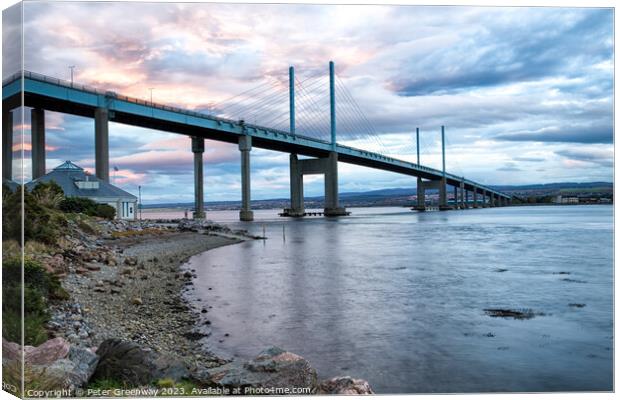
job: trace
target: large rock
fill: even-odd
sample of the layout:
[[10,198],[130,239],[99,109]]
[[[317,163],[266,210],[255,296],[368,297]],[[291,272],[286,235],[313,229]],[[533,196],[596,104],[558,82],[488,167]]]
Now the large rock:
[[[59,338],[50,339],[37,347],[27,345],[23,347],[24,357],[25,363],[33,365],[48,365],[59,359],[65,358],[69,353],[71,346],[65,339],[59,337]],[[21,359],[21,347],[19,344],[7,341],[3,337],[2,342],[3,358],[14,360]]]
[[300,356],[272,346],[259,354],[256,358],[247,362],[235,361],[216,368],[209,369],[194,377],[207,386],[216,386],[232,388],[244,388],[248,387],[259,388],[309,388],[312,393],[316,390],[317,382],[317,374],[315,369],[310,366],[309,362]]
[[[48,389],[75,389],[84,386],[94,373],[99,357],[89,349],[70,345],[64,338],[55,338],[49,340],[37,347],[29,346],[24,346],[25,376],[27,387],[30,381],[35,382],[39,385],[48,384]],[[8,362],[20,362],[21,355],[20,346],[15,343],[8,342],[3,339],[3,366]]]
[[119,339],[108,339],[101,343],[97,350],[100,360],[94,375],[94,379],[111,379],[118,380],[132,386],[144,385],[161,378],[170,378],[177,380],[189,377],[189,373],[182,361],[161,354],[132,342],[123,341]]
[[375,394],[367,381],[360,379],[355,379],[348,376],[343,377],[336,377],[321,382],[319,386],[319,394],[347,394],[352,395]]
[[53,380],[62,384],[62,388],[73,390],[77,388],[82,387],[88,382],[93,375],[96,368],[99,357],[89,349],[85,348],[72,346],[66,358],[56,360],[55,362],[48,366],[34,366],[33,370],[39,370],[44,374]]

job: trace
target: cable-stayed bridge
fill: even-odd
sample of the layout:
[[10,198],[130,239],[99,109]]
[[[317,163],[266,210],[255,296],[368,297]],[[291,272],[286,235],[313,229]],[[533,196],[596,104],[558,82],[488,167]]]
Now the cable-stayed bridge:
[[[109,154],[108,125],[110,121],[191,136],[194,156],[195,194],[195,218],[204,218],[203,177],[204,140],[209,139],[238,144],[241,155],[242,206],[239,217],[243,220],[253,220],[253,215],[250,204],[251,193],[250,154],[253,147],[290,153],[290,167],[291,206],[282,213],[288,216],[305,216],[303,200],[303,176],[310,174],[325,174],[325,216],[348,215],[347,211],[340,205],[338,195],[338,161],[417,177],[417,211],[426,210],[425,193],[426,189],[437,189],[439,194],[438,207],[443,210],[472,207],[503,206],[510,204],[510,196],[478,183],[446,171],[444,131],[442,126],[443,169],[437,170],[420,164],[419,134],[416,147],[417,159],[415,163],[387,156],[380,137],[342,81],[334,74],[334,64],[330,62],[329,74],[312,76],[301,80],[295,77],[294,68],[289,69],[288,86],[286,80],[265,83],[218,104],[211,104],[206,110],[196,111],[160,104],[58,79],[28,71],[23,71],[3,80],[3,179],[12,180],[13,110],[21,106],[31,107],[32,179],[45,175],[45,110],[93,118],[95,122],[95,174],[99,178],[109,182]],[[350,138],[374,142],[379,152],[355,148],[338,143],[336,134],[343,134]],[[453,205],[448,203],[447,185],[454,187]],[[298,155],[309,157],[301,160]]]

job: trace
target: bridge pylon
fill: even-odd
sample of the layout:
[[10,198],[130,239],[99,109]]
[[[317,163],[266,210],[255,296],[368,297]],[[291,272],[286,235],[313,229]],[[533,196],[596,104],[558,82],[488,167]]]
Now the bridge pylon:
[[344,207],[340,207],[339,203],[338,186],[338,173],[337,169],[338,155],[336,152],[330,152],[328,156],[324,158],[299,159],[297,154],[290,154],[290,179],[291,203],[290,208],[285,208],[281,216],[302,217],[306,215],[304,203],[303,186],[303,175],[324,174],[325,192],[324,216],[345,216],[350,214]]

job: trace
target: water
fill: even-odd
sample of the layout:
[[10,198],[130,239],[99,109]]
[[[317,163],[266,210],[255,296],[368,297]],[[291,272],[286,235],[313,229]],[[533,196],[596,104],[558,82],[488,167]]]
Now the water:
[[[212,321],[212,336],[205,341],[219,354],[249,358],[273,344],[306,357],[323,378],[346,375],[367,379],[378,393],[395,393],[612,390],[613,294],[613,211],[611,206],[542,206],[417,213],[401,208],[352,209],[352,216],[340,219],[308,218],[301,220],[278,218],[275,211],[257,211],[255,223],[232,223],[261,235],[264,224],[268,239],[227,246],[195,256],[188,262],[198,273],[195,288],[188,296],[213,307],[206,316]],[[484,313],[487,308],[530,309],[538,315],[528,320],[494,318]],[[224,222],[236,221],[237,212],[213,212],[208,217]],[[585,304],[582,309],[568,304]]]

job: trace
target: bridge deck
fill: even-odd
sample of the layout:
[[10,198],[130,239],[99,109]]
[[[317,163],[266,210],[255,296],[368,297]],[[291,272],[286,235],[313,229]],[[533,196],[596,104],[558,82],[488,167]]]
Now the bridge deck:
[[[47,110],[93,118],[95,108],[104,107],[110,109],[110,120],[120,123],[232,143],[237,143],[241,135],[251,135],[254,147],[315,157],[323,157],[333,150],[331,143],[310,137],[292,134],[288,132],[228,119],[208,114],[150,102],[87,86],[76,84],[24,70],[23,78],[20,72],[3,81],[3,107],[14,108],[21,106],[22,91],[25,106],[42,108]],[[338,160],[347,163],[389,171],[433,180],[442,179],[442,171],[375,153],[338,144],[335,149],[338,154]],[[447,184],[458,186],[463,180],[466,190],[482,192],[508,198],[509,196],[473,181],[451,174],[446,174]]]

